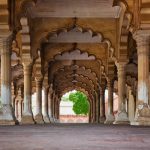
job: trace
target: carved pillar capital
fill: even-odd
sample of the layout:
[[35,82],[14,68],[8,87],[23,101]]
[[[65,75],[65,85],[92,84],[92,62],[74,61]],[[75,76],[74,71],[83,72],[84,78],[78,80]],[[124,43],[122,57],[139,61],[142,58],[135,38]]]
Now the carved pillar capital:
[[30,75],[31,77],[32,73],[32,64],[23,64],[24,74],[25,75]]
[[107,78],[107,84],[108,88],[112,88],[114,84],[114,82],[113,78]]
[[11,49],[12,34],[13,33],[10,33],[12,32],[8,33],[4,35],[0,35],[0,46],[1,52],[0,50],[1,55],[8,55],[6,54],[10,55],[11,53],[10,49]]
[[140,46],[144,46],[149,44],[150,40],[150,30],[140,30],[136,31],[133,35],[133,38],[136,40],[138,48]]
[[107,86],[100,86],[100,95],[103,95],[105,91],[106,87]]
[[39,75],[35,77],[35,80],[36,82],[41,84],[43,82],[43,78],[42,75]]
[[[29,58],[27,58],[28,56],[24,56],[23,60],[22,58],[22,63],[24,67],[32,67],[33,65],[33,60]],[[31,56],[29,56],[29,57],[30,57]]]
[[145,55],[149,55],[149,52],[147,47],[149,47],[150,41],[150,30],[142,31],[144,30],[140,30],[136,31],[133,35],[133,37],[136,41],[137,47],[138,55],[141,54]]
[[46,90],[48,92],[50,87],[47,83],[47,85],[43,84],[43,88],[45,92]]

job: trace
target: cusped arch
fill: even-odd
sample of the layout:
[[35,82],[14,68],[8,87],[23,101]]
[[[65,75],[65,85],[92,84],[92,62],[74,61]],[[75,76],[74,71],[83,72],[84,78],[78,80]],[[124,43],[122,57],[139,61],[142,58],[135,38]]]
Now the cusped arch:
[[50,37],[54,37],[59,38],[59,34],[60,36],[61,34],[70,32],[75,29],[79,29],[77,30],[81,32],[79,33],[85,34],[83,33],[88,33],[91,38],[91,39],[95,37],[97,37],[98,38],[99,36],[99,42],[97,43],[102,43],[107,45],[108,50],[110,54],[109,56],[113,58],[115,58],[115,54],[114,53],[115,51],[110,40],[104,37],[103,38],[103,34],[98,32],[95,32],[91,29],[87,29],[77,25],[70,25],[72,26],[61,28],[63,29],[59,29],[54,32],[47,33],[47,35],[43,37],[42,36],[39,42],[41,45],[44,42],[48,42],[48,40]]
[[91,29],[87,29],[82,27],[78,25],[73,25],[73,26],[66,28],[64,28],[60,30],[54,31],[56,32],[49,33],[47,34],[46,39],[47,39],[46,42],[49,38],[55,36],[53,37],[60,38],[58,37],[62,35],[60,34],[67,33],[71,32],[76,29],[77,30],[81,33],[83,34],[87,33],[89,37],[90,36],[91,37],[91,41],[93,41],[93,37],[94,39],[96,36],[97,40],[95,40],[99,43],[102,43],[107,44],[108,48],[108,50],[109,50],[111,54],[110,56],[114,57],[114,48],[112,46],[111,41],[103,37],[103,34],[99,32],[95,32]]
[[91,102],[93,98],[92,99],[91,93],[88,93],[90,92],[85,89],[81,87],[76,86],[72,87],[73,86],[69,86],[65,88],[61,91],[60,97],[61,97],[66,93],[70,91],[75,90],[83,92],[89,99],[87,99]]
[[[83,65],[82,67],[75,65],[76,66],[67,67],[69,68],[65,67],[61,68],[57,70],[53,76],[56,77],[56,75],[60,75],[60,73],[62,77],[62,74],[64,75],[63,77],[66,77],[68,72],[68,75],[73,75],[74,74],[74,70],[77,70],[75,72],[77,73],[75,74],[81,75],[86,77],[93,82],[91,83],[94,83],[96,89],[97,86],[98,88],[99,86],[99,82],[97,81],[99,81],[97,76],[96,73],[92,72],[91,69],[87,68],[86,69]],[[82,73],[79,72],[80,70],[84,72],[83,73],[81,72]],[[67,69],[69,69],[70,72],[69,73]],[[62,72],[61,74],[60,71]],[[65,75],[63,74],[64,73],[65,73]],[[89,76],[90,74],[90,78]]]
[[92,81],[92,79],[91,81],[88,77],[81,75],[75,75],[77,76],[72,75],[68,75],[64,77],[59,79],[59,78],[60,77],[56,78],[55,83],[56,85],[63,84],[61,83],[66,84],[68,82],[73,82],[73,83],[77,82],[81,82],[85,83],[92,89],[98,90],[96,89],[98,89]]
[[77,49],[76,50],[64,52],[60,54],[55,55],[54,58],[56,60],[95,60],[96,59],[94,55],[91,55],[87,52],[81,52],[81,50]]
[[[91,88],[90,87],[88,87],[86,83],[78,82],[74,84],[74,83],[68,83],[68,84],[63,83],[62,85],[59,85],[59,87],[55,87],[55,88],[58,92],[61,92],[63,88],[64,89],[70,86],[70,87],[75,87],[78,86],[78,87],[81,87],[87,90],[87,91],[89,91],[90,93],[92,93]],[[91,91],[91,92],[90,91]]]

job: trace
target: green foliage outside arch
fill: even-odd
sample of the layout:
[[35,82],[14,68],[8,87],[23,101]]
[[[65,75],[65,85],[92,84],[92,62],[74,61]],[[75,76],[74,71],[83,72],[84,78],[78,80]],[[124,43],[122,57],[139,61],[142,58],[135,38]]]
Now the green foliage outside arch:
[[89,111],[89,108],[90,106],[86,95],[81,92],[78,91],[74,93],[70,93],[69,98],[69,100],[73,102],[73,110],[75,114],[80,115],[88,115]]

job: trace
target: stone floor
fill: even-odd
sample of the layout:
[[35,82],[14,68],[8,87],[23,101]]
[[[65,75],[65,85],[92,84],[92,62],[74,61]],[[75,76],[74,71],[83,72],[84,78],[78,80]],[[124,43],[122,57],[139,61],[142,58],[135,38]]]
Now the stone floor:
[[142,150],[150,150],[150,127],[140,127],[126,126],[110,125],[112,126],[107,125],[85,124],[54,124],[50,125],[46,125],[14,126],[0,126],[0,150]]

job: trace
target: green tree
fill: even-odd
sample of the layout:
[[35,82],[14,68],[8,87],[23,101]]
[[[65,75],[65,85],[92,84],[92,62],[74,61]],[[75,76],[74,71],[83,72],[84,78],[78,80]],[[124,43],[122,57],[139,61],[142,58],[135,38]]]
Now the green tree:
[[87,96],[81,92],[77,91],[78,92],[72,93],[69,95],[69,100],[73,102],[73,111],[76,113],[74,114],[81,115],[87,115],[89,112],[89,103],[87,99]]

